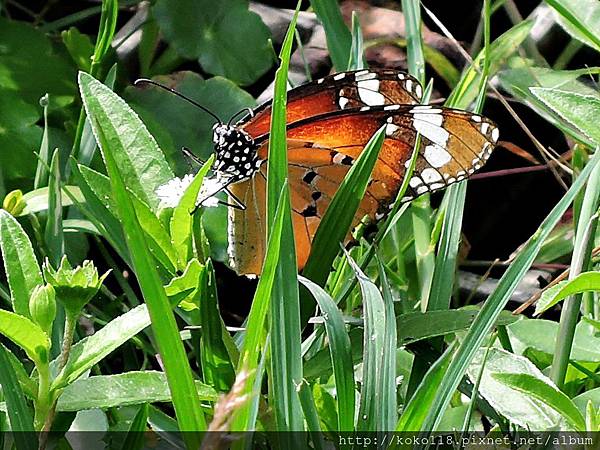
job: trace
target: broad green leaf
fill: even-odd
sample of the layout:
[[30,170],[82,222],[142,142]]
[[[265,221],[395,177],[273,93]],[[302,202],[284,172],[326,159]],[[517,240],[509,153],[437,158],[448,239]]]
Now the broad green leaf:
[[[82,95],[88,117],[94,117],[106,127],[105,132],[107,143],[111,150],[129,189],[154,210],[157,210],[159,203],[156,193],[156,189],[163,184],[173,178],[173,174],[165,160],[163,154],[143,123],[131,108],[109,88],[100,82],[82,84]],[[99,139],[97,128],[93,128],[97,139]]]
[[[555,346],[558,332],[558,323],[553,321],[538,319],[526,319],[515,322],[507,327],[516,352],[522,353],[529,348],[551,355],[554,353]],[[577,326],[570,357],[572,360],[579,361],[600,362],[600,337],[596,336],[594,330],[587,324],[581,323]]]
[[39,266],[35,256],[31,242],[17,220],[4,210],[0,210],[0,246],[4,267],[10,290],[13,309],[16,313],[29,318],[29,298],[34,288],[43,282]]
[[345,328],[342,315],[333,299],[320,286],[301,276],[298,280],[309,290],[317,302],[321,311],[328,339],[331,364],[333,368],[336,394],[337,398],[338,421],[336,429],[340,431],[350,431],[354,430],[355,406],[355,400],[354,373],[352,357],[352,348],[348,334]]
[[572,280],[565,280],[560,282],[548,289],[546,289],[536,304],[535,315],[538,315],[554,306],[567,297],[578,293],[600,291],[600,272],[585,272],[580,274]]
[[[39,99],[48,92],[52,103],[56,106],[64,106],[73,101],[76,94],[75,75],[75,69],[69,61],[53,49],[53,42],[43,33],[30,24],[15,20],[0,18],[0,41],[3,45],[2,56],[0,63],[0,86],[15,92],[30,105],[37,107]],[[38,148],[39,140],[33,147]],[[34,165],[36,158],[31,158]],[[6,112],[2,110],[1,116]]]
[[[198,308],[199,306],[196,302],[195,294],[198,289],[200,276],[204,269],[203,265],[195,258],[189,261],[182,275],[173,278],[165,287],[165,291],[170,300],[173,307],[179,306],[186,311],[191,311]],[[173,299],[186,291],[188,293],[182,298],[178,298],[177,304],[173,304]]]
[[495,373],[491,373],[492,378],[509,387],[533,399],[542,401],[545,405],[550,407],[559,413],[568,423],[571,428],[580,431],[585,431],[585,422],[584,418],[572,401],[546,378],[542,378],[525,373]]
[[600,4],[593,0],[545,0],[556,12],[559,24],[573,37],[600,52]]
[[154,6],[153,13],[166,39],[181,56],[190,59],[197,59],[204,70],[215,75],[221,75],[243,85],[251,85],[273,65],[272,51],[269,44],[270,32],[257,14],[248,10],[248,2],[244,0],[225,0],[218,2],[207,0],[158,0]]
[[549,110],[553,112],[578,130],[582,132],[593,141],[595,145],[600,145],[600,131],[595,125],[595,121],[600,113],[600,96],[594,95],[584,95],[558,89],[533,87],[529,89],[537,99],[544,103]]
[[31,431],[34,429],[32,413],[8,357],[9,351],[2,345],[0,345],[0,384],[2,387],[2,393],[6,403],[6,408],[15,442],[15,446],[17,450],[36,450],[38,447],[37,439],[33,438]]
[[[53,388],[60,388],[71,383],[125,342],[150,325],[150,318],[145,305],[141,305],[112,320],[101,329],[94,334],[85,338],[73,345],[66,365],[63,370],[54,381]],[[54,360],[51,364],[52,369],[56,370],[58,362]]]
[[591,402],[596,409],[600,408],[600,387],[597,387],[584,392],[577,396],[572,399],[573,403],[578,407],[580,412],[585,413],[588,402]]
[[[68,385],[59,398],[57,406],[57,411],[75,411],[98,408],[104,409],[114,407],[145,403],[164,402],[171,402],[171,396],[164,372],[151,371],[143,371],[139,372],[128,372],[116,375],[94,376],[78,380]],[[216,401],[217,394],[212,387],[196,381],[196,387],[201,401]]]
[[50,343],[49,339],[42,329],[28,318],[5,310],[0,310],[0,333],[23,349],[27,356],[38,365],[41,364],[47,364],[49,355]]
[[32,151],[39,149],[43,129],[36,124],[41,117],[34,106],[25,102],[20,94],[7,89],[2,82],[2,63],[0,63],[0,98],[0,148],[11,150],[0,152],[0,171],[5,183],[13,183],[21,186],[26,182],[30,183],[36,173],[36,160]]
[[[558,429],[565,425],[563,416],[559,413],[544,400],[518,390],[513,389],[498,380],[497,374],[525,374],[551,385],[552,383],[548,378],[544,376],[538,368],[526,358],[493,347],[488,354],[479,388],[479,393],[495,410],[513,423],[525,428],[540,431]],[[470,379],[474,381],[480,372],[485,351],[482,347],[476,354],[467,372]]]

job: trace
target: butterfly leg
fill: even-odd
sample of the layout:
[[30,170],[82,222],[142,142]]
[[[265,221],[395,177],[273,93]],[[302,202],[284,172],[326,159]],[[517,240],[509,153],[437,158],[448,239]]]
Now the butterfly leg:
[[194,154],[192,153],[190,149],[185,146],[181,148],[181,152],[187,157],[196,163],[200,165],[204,165],[205,161]]

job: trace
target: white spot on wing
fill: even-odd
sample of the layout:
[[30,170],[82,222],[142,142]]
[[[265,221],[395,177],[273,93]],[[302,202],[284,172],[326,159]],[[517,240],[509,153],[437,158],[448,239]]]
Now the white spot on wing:
[[338,101],[339,107],[342,109],[344,109],[348,103],[349,101],[349,99],[345,97],[340,97]]
[[412,177],[409,183],[409,185],[413,188],[415,188],[420,185],[424,183],[423,182],[420,178],[416,177]]
[[334,75],[333,79],[337,81],[342,79],[344,78],[346,74],[344,73],[339,73],[335,75]]
[[428,163],[435,168],[439,168],[451,161],[451,156],[449,152],[441,146],[434,144],[425,146],[424,156]]
[[355,80],[360,83],[362,81],[375,79],[377,77],[377,73],[371,72],[367,70],[368,71],[365,71],[359,72],[355,74]]
[[333,163],[336,164],[342,164],[342,162],[345,157],[345,155],[341,153],[336,153],[334,157],[333,158]]
[[429,184],[440,181],[443,179],[441,174],[436,170],[431,168],[425,168],[420,174],[425,183]]
[[415,87],[415,90],[414,90],[417,97],[418,98],[420,99],[422,95],[422,90],[421,86],[417,84]]
[[387,136],[390,136],[397,132],[400,128],[400,127],[392,123],[388,123],[386,126],[386,130],[385,132]]
[[419,120],[415,117],[413,120],[413,124],[416,130],[422,135],[441,147],[445,147],[447,143],[449,137],[449,133],[442,127],[432,123],[428,121]]
[[[385,102],[385,98],[381,93],[366,89],[358,87],[358,91],[360,99],[366,104],[372,106],[383,105]],[[378,80],[373,80],[376,81]]]
[[494,128],[491,133],[491,136],[494,143],[498,141],[499,135],[499,130],[498,128]]

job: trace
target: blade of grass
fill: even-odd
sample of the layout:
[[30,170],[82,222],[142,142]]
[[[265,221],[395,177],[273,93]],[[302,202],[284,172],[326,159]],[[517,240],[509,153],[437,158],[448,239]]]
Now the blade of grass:
[[51,177],[49,181],[48,210],[48,216],[45,228],[45,242],[49,258],[54,267],[59,267],[61,259],[65,252],[65,247],[63,227],[63,212],[61,190],[61,178],[59,156],[59,150],[55,148],[50,167]]
[[396,373],[397,329],[393,297],[387,277],[385,268],[380,258],[376,256],[379,270],[380,284],[383,296],[385,311],[385,323],[383,353],[382,370],[381,403],[382,418],[381,423],[383,430],[393,430],[398,420],[398,413],[396,387]]
[[359,431],[370,431],[385,430],[382,419],[380,399],[382,392],[382,379],[385,373],[382,366],[384,358],[384,337],[386,321],[384,300],[376,285],[365,275],[347,252],[344,253],[353,270],[361,290],[364,313],[363,359],[362,386],[359,411],[356,428]]
[[289,200],[289,191],[283,189],[276,215],[268,241],[262,273],[258,283],[246,324],[246,331],[240,352],[240,356],[237,368],[237,373],[246,372],[246,381],[239,395],[250,395],[250,400],[241,405],[235,412],[231,427],[232,431],[251,431],[255,429],[255,417],[251,414],[260,397],[259,392],[253,392],[255,381],[262,378],[262,374],[257,370],[260,351],[264,352],[266,336],[265,331],[265,322],[271,299],[272,291],[278,260],[280,255],[283,221],[283,203]]
[[[110,101],[113,105],[122,103],[124,111],[126,106],[111,90],[86,73],[80,72],[79,81],[82,96],[87,114],[90,120],[102,152],[113,191],[113,196],[118,208],[118,215],[122,223],[135,272],[144,298],[147,304],[158,348],[166,374],[180,428],[183,431],[201,431],[206,429],[206,423],[200,407],[198,395],[193,381],[192,372],[180,337],[172,310],[144,238],[143,232],[134,211],[132,202],[126,190],[125,183],[113,155],[116,147],[122,144],[116,125],[111,122],[111,118],[104,109],[104,102]],[[198,436],[193,433],[187,433],[183,436],[189,448],[197,448],[199,441]],[[122,119],[131,121],[132,113],[125,112]],[[125,148],[119,150],[125,152]]]
[[331,59],[336,70],[341,71],[346,70],[352,44],[352,36],[344,21],[339,7],[337,1],[333,0],[311,0],[311,4],[317,16],[322,23],[325,30],[327,43]]
[[300,281],[311,293],[317,302],[322,313],[328,340],[330,354],[334,375],[335,390],[337,399],[338,425],[338,431],[344,431],[348,432],[354,430],[355,406],[355,383],[350,339],[346,330],[342,314],[333,300],[326,291],[317,284],[301,276]]
[[516,288],[518,284],[532,264],[544,241],[582,188],[593,170],[600,160],[600,152],[597,152],[567,192],[550,213],[514,260],[500,280],[497,287],[485,303],[466,335],[454,358],[452,359],[445,378],[439,385],[434,403],[430,406],[428,415],[421,428],[424,432],[435,430],[456,389],[461,381],[469,364]]
[[358,16],[354,10],[352,13],[352,43],[349,61],[347,66],[347,70],[358,70],[366,68],[367,65],[364,59],[363,36]]
[[307,423],[307,427],[311,437],[315,450],[324,450],[325,448],[324,436],[320,426],[319,418],[312,392],[311,385],[305,380],[303,380],[299,388],[299,395],[301,403]]
[[407,54],[409,73],[415,77],[423,86],[425,83],[425,64],[421,28],[421,21],[420,0],[402,0],[402,10],[404,14],[407,40]]
[[48,169],[50,153],[48,135],[48,110],[49,98],[47,93],[45,96],[40,99],[40,104],[43,108],[44,125],[44,129],[40,146],[40,150],[38,155],[38,159],[34,181],[34,190],[48,185]]
[[[271,233],[282,189],[288,201],[282,205],[283,223],[280,250],[272,292],[269,329],[271,355],[269,377],[272,382],[269,388],[277,429],[281,431],[304,431],[303,414],[297,390],[302,378],[301,337],[299,294],[297,276],[298,272],[290,203],[286,181],[288,174],[286,122],[287,80],[289,62],[298,12],[300,6],[299,2],[294,16],[286,34],[280,54],[280,67],[276,71],[269,143],[269,157],[267,163],[267,233]],[[295,448],[301,444],[288,433],[280,435],[282,447]]]

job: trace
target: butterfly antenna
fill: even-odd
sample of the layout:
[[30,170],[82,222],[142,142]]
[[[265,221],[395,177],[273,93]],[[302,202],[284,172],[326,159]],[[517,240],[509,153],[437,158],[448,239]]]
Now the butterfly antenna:
[[190,98],[175,90],[167,86],[152,80],[144,78],[140,78],[142,79],[137,79],[134,83],[134,85],[145,84],[150,84],[165,90],[185,100],[191,104],[197,107],[210,115],[220,124],[223,122],[212,112],[205,107]]
[[253,117],[253,112],[252,108],[247,107],[239,111],[230,118],[227,125],[230,126],[235,118],[239,116],[241,114],[245,112],[252,117]]

